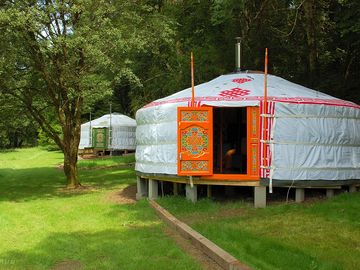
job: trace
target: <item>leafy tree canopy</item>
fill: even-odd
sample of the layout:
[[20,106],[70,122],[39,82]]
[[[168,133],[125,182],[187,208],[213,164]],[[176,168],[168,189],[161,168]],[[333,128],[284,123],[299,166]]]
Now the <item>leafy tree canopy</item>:
[[[114,86],[125,79],[134,85],[140,85],[140,81],[133,71],[133,55],[148,52],[156,53],[156,47],[169,41],[172,33],[167,27],[167,22],[153,15],[151,7],[126,1],[119,1],[93,0],[89,1],[37,0],[27,0],[23,1],[6,1],[1,4],[0,19],[0,26],[3,34],[1,38],[0,67],[2,74],[0,83],[2,94],[18,99],[44,131],[49,134],[64,153],[64,170],[70,187],[79,186],[76,163],[80,132],[81,116],[86,108],[111,95]],[[53,126],[53,118],[61,126],[61,135]]]

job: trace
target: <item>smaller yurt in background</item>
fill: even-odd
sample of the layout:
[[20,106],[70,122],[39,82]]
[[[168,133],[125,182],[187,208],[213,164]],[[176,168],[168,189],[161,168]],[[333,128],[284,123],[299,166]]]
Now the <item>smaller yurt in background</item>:
[[81,137],[79,147],[79,154],[102,154],[102,155],[116,152],[119,153],[123,152],[134,151],[136,147],[135,143],[136,121],[128,116],[118,113],[111,113],[85,123],[81,125]]

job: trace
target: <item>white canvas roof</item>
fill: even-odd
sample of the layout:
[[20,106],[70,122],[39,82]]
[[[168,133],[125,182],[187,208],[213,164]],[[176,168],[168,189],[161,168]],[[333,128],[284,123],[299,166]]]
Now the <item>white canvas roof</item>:
[[[274,179],[283,180],[337,180],[360,179],[360,106],[354,103],[342,100],[288,81],[276,76],[268,75],[268,94],[273,122],[271,129],[270,143],[271,147],[271,174]],[[136,115],[137,127],[136,170],[147,173],[177,174],[177,107],[190,105],[192,89],[188,88],[167,97],[154,101],[138,111]],[[195,86],[195,101],[198,106],[206,105],[217,107],[236,107],[259,106],[263,99],[264,87],[264,75],[257,73],[239,73],[220,76],[214,80]]]
[[118,113],[112,113],[110,118],[110,114],[106,114],[101,117],[85,123],[81,125],[81,137],[79,147],[79,149],[83,149],[87,147],[91,147],[91,142],[90,137],[93,131],[89,129],[98,128],[110,128],[111,124],[112,138],[108,148],[114,150],[135,150],[135,141],[136,121],[128,116]]
[[[112,113],[111,116],[111,124],[113,127],[118,126],[123,126],[136,127],[136,121],[133,119],[125,115],[118,113]],[[110,125],[110,114],[107,114],[91,121],[91,126],[94,127],[109,127]],[[80,125],[83,127],[90,126],[90,121]]]
[[[259,100],[263,100],[264,90],[264,75],[257,73],[243,73],[237,74],[222,75],[208,82],[195,86],[195,101],[201,105],[220,106],[238,106],[259,105]],[[309,103],[352,106],[359,107],[359,106],[351,102],[341,100],[326,94],[302,86],[273,75],[268,75],[268,94],[269,100],[292,103]],[[191,96],[191,87],[164,98],[156,100],[144,107],[156,106],[165,104],[190,102]]]

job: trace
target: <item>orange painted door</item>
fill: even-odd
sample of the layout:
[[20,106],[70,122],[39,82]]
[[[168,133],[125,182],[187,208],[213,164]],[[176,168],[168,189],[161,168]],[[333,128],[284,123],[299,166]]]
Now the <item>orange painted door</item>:
[[250,176],[258,176],[259,174],[259,107],[248,107],[247,110],[247,132],[248,140],[247,161],[248,159],[247,165],[248,163],[247,174]]
[[209,175],[213,175],[213,141],[212,137],[213,133],[213,118],[212,107],[178,107],[178,175],[186,175],[190,176]]

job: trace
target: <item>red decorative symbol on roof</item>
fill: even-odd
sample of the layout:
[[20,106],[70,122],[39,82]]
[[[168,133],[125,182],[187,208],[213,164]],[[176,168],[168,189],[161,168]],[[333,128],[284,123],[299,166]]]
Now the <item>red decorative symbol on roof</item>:
[[249,95],[250,91],[251,90],[242,89],[237,87],[229,90],[224,90],[219,93],[220,96],[233,98],[238,97],[245,96]]
[[249,78],[235,78],[237,79],[234,79],[231,81],[239,84],[245,83],[253,80]]

